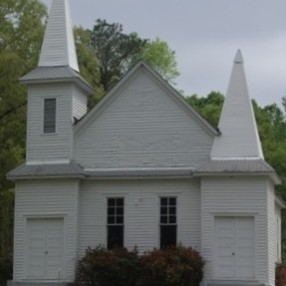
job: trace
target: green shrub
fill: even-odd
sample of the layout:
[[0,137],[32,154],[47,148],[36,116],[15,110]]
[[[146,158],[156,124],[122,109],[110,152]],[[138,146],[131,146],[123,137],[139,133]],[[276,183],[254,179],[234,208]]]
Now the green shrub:
[[203,277],[203,271],[204,261],[198,252],[190,247],[188,248],[181,246],[172,247],[162,250],[154,250],[151,252],[147,253],[141,258],[142,268],[142,285],[147,286],[199,286],[200,283]]
[[81,282],[86,285],[97,286],[135,286],[138,279],[140,275],[140,264],[138,256],[137,250],[129,251],[125,248],[116,248],[112,250],[108,250],[101,246],[99,246],[94,249],[88,248],[84,257],[80,260],[78,264],[77,279],[77,283]]
[[284,263],[280,263],[276,265],[276,270],[275,281],[275,285],[278,286],[286,286],[286,267],[285,263],[283,264]]
[[0,286],[6,286],[6,284],[7,280],[11,280],[12,278],[12,259],[5,258],[1,258],[0,256]]

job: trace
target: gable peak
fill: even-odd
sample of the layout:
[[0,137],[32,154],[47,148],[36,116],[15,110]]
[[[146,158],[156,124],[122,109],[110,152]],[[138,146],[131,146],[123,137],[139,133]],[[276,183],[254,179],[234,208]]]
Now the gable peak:
[[41,67],[48,67],[67,66],[71,67],[75,71],[79,72],[77,57],[73,32],[73,27],[71,19],[69,0],[53,0],[50,12],[47,26],[43,42],[39,61],[38,66]]

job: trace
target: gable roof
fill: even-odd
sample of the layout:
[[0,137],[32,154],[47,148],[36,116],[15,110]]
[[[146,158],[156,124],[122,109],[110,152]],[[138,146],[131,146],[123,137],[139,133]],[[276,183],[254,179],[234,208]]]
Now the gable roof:
[[175,99],[176,103],[186,110],[191,117],[194,118],[199,125],[210,134],[214,136],[220,133],[212,127],[205,119],[186,102],[181,94],[177,91],[155,71],[145,63],[141,61],[136,65],[115,85],[103,98],[92,110],[75,125],[75,132],[77,132],[86,125],[100,113],[103,109],[109,105],[109,104],[122,88],[127,85],[138,72],[142,69],[148,73],[153,79]]
[[46,30],[40,55],[38,66],[41,67],[47,67],[68,66],[78,72],[79,70],[75,46],[71,16],[69,4],[69,0],[53,0]]
[[247,84],[244,69],[242,55],[239,49],[235,57],[232,71],[226,96],[219,123],[219,130],[221,131],[221,135],[215,138],[211,153],[212,159],[229,159],[233,158],[248,159],[263,159],[263,155],[252,105],[248,92]]

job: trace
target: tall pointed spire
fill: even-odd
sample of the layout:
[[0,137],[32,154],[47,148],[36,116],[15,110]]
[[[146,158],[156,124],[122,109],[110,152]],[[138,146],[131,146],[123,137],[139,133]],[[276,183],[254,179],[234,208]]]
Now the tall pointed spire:
[[219,123],[219,128],[222,134],[216,138],[213,145],[211,155],[212,159],[263,159],[263,154],[257,128],[251,101],[249,97],[243,63],[243,58],[240,50],[238,50],[235,57],[231,76],[222,112]]
[[69,4],[69,0],[53,0],[53,1],[47,27],[45,34],[41,52],[38,67],[48,67],[69,66],[74,70],[78,72],[79,70],[76,53],[70,9]]

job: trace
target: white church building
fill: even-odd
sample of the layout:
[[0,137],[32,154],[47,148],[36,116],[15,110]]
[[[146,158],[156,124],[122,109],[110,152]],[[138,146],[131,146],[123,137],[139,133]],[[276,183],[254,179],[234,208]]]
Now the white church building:
[[136,245],[140,252],[176,244],[193,247],[199,251],[205,261],[203,286],[275,286],[275,263],[281,259],[281,209],[286,206],[275,194],[274,188],[280,181],[274,169],[265,162],[251,102],[248,93],[241,51],[236,53],[218,129],[214,129],[191,107],[185,102],[183,97],[156,72],[143,63],[139,63],[88,112],[87,101],[92,89],[79,73],[68,0],[53,0],[51,11],[37,68],[21,79],[28,89],[26,162],[6,175],[16,184],[15,200],[14,261],[13,279],[8,285],[43,286],[54,286],[63,285],[74,280],[76,263],[84,254],[87,247],[94,247],[100,244],[110,248],[117,244],[132,250]]

